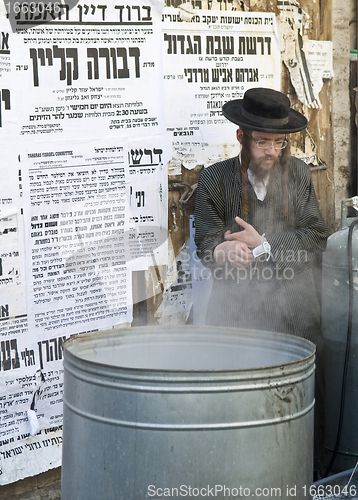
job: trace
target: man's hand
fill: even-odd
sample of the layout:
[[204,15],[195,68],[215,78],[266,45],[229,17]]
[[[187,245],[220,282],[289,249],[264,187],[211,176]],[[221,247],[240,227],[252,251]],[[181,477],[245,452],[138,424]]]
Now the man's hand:
[[243,269],[249,266],[254,260],[252,252],[248,247],[246,243],[238,241],[232,240],[234,241],[225,241],[220,244],[215,248],[214,253],[214,258],[217,263],[222,264],[228,262],[234,267],[239,269]]
[[[249,224],[239,217],[235,217],[236,223],[245,229],[242,231],[231,233],[230,229],[225,233],[224,237],[226,241],[237,241],[246,244],[248,248],[252,249],[262,244],[262,238],[261,235],[257,232],[253,226]],[[266,238],[264,238],[263,241],[266,241]]]

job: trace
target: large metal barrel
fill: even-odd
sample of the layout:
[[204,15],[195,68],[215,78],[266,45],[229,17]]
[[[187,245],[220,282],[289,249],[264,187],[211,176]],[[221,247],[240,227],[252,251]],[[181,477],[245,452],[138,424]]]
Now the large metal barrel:
[[64,424],[63,435],[62,500],[132,500],[168,498],[209,498],[228,499],[244,497],[308,500],[313,466],[313,428],[315,345],[301,338],[277,333],[211,327],[179,326],[134,328],[73,337],[66,341],[64,347]]
[[[325,445],[328,464],[336,445],[341,409],[342,383],[346,353],[346,348],[349,312],[349,291],[348,238],[349,226],[357,219],[344,217],[344,210],[351,199],[342,201],[342,220],[341,229],[328,238],[327,248],[323,255],[322,268],[322,329],[325,342],[325,383],[326,387],[325,400]],[[345,388],[345,397],[343,425],[336,458],[332,470],[336,472],[347,470],[355,465],[358,459],[358,435],[357,431],[358,415],[358,366],[357,362],[358,350],[358,291],[357,287],[358,271],[358,226],[355,226],[352,236],[353,303],[352,316],[352,332],[350,352]]]

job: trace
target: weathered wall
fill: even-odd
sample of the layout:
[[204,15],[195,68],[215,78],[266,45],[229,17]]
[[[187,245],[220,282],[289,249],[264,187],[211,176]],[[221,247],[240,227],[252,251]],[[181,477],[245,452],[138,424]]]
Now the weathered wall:
[[[309,123],[307,131],[295,135],[293,139],[298,150],[305,154],[314,151],[317,161],[311,167],[317,195],[323,215],[332,232],[340,216],[340,201],[347,196],[350,171],[350,145],[349,60],[349,31],[350,9],[349,3],[338,0],[300,0],[301,7],[309,14],[309,20],[304,29],[304,33],[308,38],[316,40],[333,40],[333,52],[334,78],[324,84],[320,97],[322,109],[311,109],[302,105],[298,100],[287,70],[283,65],[282,76],[282,89],[291,99],[295,107],[307,116]],[[174,184],[169,193],[168,214],[169,226],[175,254],[177,254],[189,235],[189,217],[193,211],[193,207],[178,202],[184,188]],[[147,280],[144,286],[156,288],[156,294],[148,293],[148,297],[154,297],[144,304],[137,305],[136,320],[139,324],[152,323],[157,321],[155,313],[161,301],[161,286],[156,278],[157,272],[152,268],[152,278],[148,279],[149,272],[146,276]],[[225,4],[229,9],[260,11],[269,11],[278,13],[277,0],[249,0]],[[182,167],[182,174],[171,179],[177,183],[193,185],[197,181],[200,167],[189,172]],[[6,486],[6,491],[0,488],[0,498],[9,498],[19,490],[19,484]],[[29,484],[35,485],[34,489],[41,487],[43,483],[29,480]],[[138,279],[137,288],[143,286],[144,273]]]
[[61,468],[56,468],[36,476],[27,478],[23,480],[4,486],[0,486],[0,500],[61,500]]
[[338,221],[340,218],[340,204],[342,199],[348,197],[348,188],[350,173],[350,105],[349,98],[350,38],[349,30],[350,12],[351,7],[349,2],[342,2],[334,0],[332,4],[332,29],[334,73],[335,76],[332,82],[332,126],[334,133],[333,137],[334,155],[333,159],[334,164],[335,206],[335,216]]
[[[313,40],[327,41],[332,39],[332,13],[337,19],[334,24],[334,78],[324,83],[319,96],[321,103],[321,109],[310,108],[302,104],[298,99],[287,68],[282,62],[282,81],[281,90],[289,96],[294,107],[303,113],[308,119],[308,126],[306,131],[291,136],[295,153],[302,158],[313,158],[310,166],[322,214],[331,232],[336,228],[336,218],[340,216],[340,200],[347,197],[347,185],[349,181],[349,166],[350,152],[349,129],[349,54],[348,27],[349,5],[344,6],[338,5],[332,10],[331,0],[323,0],[319,2],[312,2],[308,0],[301,0],[300,5],[305,13],[303,27],[303,37]],[[271,11],[279,15],[278,1],[266,0],[251,0],[247,2],[239,2],[231,4],[225,4],[229,10]],[[178,206],[176,198],[179,196],[173,192],[169,194],[169,224],[171,224],[170,207]],[[178,237],[178,229],[171,227],[172,235],[177,241]],[[168,1],[168,5],[178,6],[179,2]],[[213,2],[212,7],[217,9],[217,5]],[[221,3],[220,8],[225,6]],[[183,220],[184,225],[188,223]],[[185,230],[180,231],[185,234]]]

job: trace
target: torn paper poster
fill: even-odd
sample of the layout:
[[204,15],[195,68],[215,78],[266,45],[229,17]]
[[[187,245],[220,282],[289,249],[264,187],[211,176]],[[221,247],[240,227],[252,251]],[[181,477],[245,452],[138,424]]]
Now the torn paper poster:
[[185,324],[187,321],[191,312],[193,300],[192,281],[190,262],[190,241],[186,240],[179,253],[173,262],[173,266],[168,267],[168,273],[162,302],[156,312],[155,317],[159,319],[162,324]]
[[192,169],[199,165],[209,165],[226,157],[235,156],[238,152],[238,144],[236,138],[236,126],[228,121],[222,114],[222,107],[225,102],[232,99],[241,99],[247,88],[263,86],[279,90],[281,83],[281,61],[275,14],[268,12],[252,12],[197,10],[186,12],[192,21],[185,23],[182,18],[186,5],[180,9],[165,7],[162,16],[163,44],[164,105],[167,131],[171,134],[173,147],[173,159],[176,164],[183,164],[185,168]]
[[206,313],[214,279],[211,273],[201,262],[196,253],[196,247],[194,239],[195,235],[195,223],[194,216],[190,215],[190,247],[191,269],[193,304],[193,324],[198,325],[205,325]]
[[46,471],[60,466],[62,454],[62,426],[40,431],[32,437],[25,437],[20,434],[16,436],[10,437],[2,438],[0,442],[0,485],[5,485]]
[[29,409],[28,411],[27,409],[27,414],[30,431],[30,437],[32,437],[37,434],[40,430],[40,426],[38,422],[37,416],[35,411],[31,409]]
[[[298,99],[306,106],[312,108],[321,108],[321,104],[318,95],[322,85],[317,83],[321,79],[318,61],[317,54],[311,44],[304,44],[302,33],[302,28],[305,21],[309,17],[307,13],[303,11],[299,4],[296,0],[291,0],[287,1],[278,1],[277,5],[280,10],[280,14],[277,20],[277,26],[280,38],[281,50],[282,59],[289,70],[292,82],[297,94]],[[332,63],[327,59],[327,68],[322,73],[322,78],[326,78],[333,75],[332,69]],[[329,46],[323,48],[327,53],[326,57],[329,58]]]
[[251,8],[241,0],[200,0],[200,2],[189,2],[191,1],[184,2],[177,6],[181,13],[181,17],[182,21],[191,22],[192,16],[196,14],[198,10],[225,11],[225,12],[232,11],[240,11],[249,12]]
[[306,56],[313,86],[315,93],[319,92],[323,86],[323,82],[330,80],[334,76],[333,69],[333,41],[321,41],[304,39],[303,46]]
[[[150,133],[160,134],[164,132],[164,110],[162,104],[163,84],[161,65],[161,28],[162,2],[156,1],[139,4],[130,0],[123,9],[116,8],[114,1],[103,6],[87,9],[87,5],[68,10],[66,16],[52,22],[44,22],[45,12],[34,18],[19,7],[16,19],[16,33],[9,33],[10,25],[9,20],[1,20],[1,31],[7,34],[8,51],[0,56],[0,69],[12,69],[2,86],[9,81],[11,86],[2,87],[1,99],[4,103],[3,120],[12,127],[13,135],[38,141],[40,137],[68,139],[74,137],[97,138],[100,130],[102,134],[118,136],[128,135],[139,138]],[[27,92],[19,92],[19,87]]]
[[168,324],[185,324],[190,316],[194,325],[204,325],[209,298],[211,292],[213,280],[211,272],[206,268],[202,264],[196,253],[196,246],[194,241],[195,227],[194,216],[190,215],[190,238],[184,244],[174,262],[172,268],[168,268],[168,275],[165,284],[165,291],[163,295],[163,300],[156,313],[156,317],[160,318],[163,323]]
[[132,320],[132,305],[131,272],[146,269],[152,265],[167,265],[167,170],[165,165],[171,154],[171,141],[163,136],[143,137],[139,140],[131,139],[99,139],[90,143],[75,141],[57,142],[51,145],[47,142],[37,142],[35,146],[28,144],[21,154],[24,195],[24,215],[27,276],[27,309],[30,331],[44,334],[56,331],[59,335],[112,327]]

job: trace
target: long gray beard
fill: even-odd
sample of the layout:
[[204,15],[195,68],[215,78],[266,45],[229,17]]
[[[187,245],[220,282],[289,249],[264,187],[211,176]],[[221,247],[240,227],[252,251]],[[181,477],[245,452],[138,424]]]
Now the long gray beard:
[[279,160],[278,159],[269,170],[261,168],[261,161],[252,159],[250,161],[249,168],[250,170],[257,180],[262,180],[269,176],[270,172],[274,169],[279,162]]

